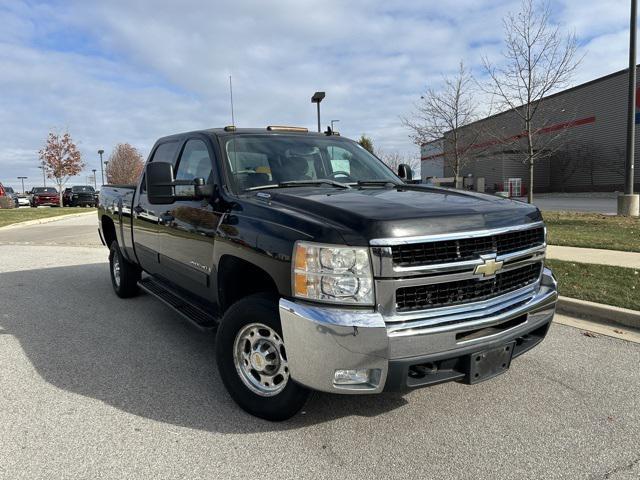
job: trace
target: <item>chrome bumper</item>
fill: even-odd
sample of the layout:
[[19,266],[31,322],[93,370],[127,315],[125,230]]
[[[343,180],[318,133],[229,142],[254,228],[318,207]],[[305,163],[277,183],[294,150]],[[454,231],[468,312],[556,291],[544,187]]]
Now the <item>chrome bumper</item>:
[[[435,329],[404,330],[394,333],[393,323],[387,323],[384,316],[377,311],[327,307],[281,299],[279,305],[280,315],[292,379],[310,388],[333,393],[379,393],[384,389],[388,379],[390,362],[434,355],[450,354],[453,358],[458,351],[468,351],[470,347],[482,351],[483,345],[492,344],[500,340],[508,341],[549,323],[553,318],[557,296],[557,285],[550,270],[544,269],[539,290],[524,304],[469,322],[456,323]],[[335,371],[340,369],[374,369],[380,372],[370,383],[358,385],[336,385],[333,381]],[[507,328],[478,338],[466,339],[461,334],[486,327],[497,327],[519,317],[523,320],[511,328]],[[393,383],[398,383],[398,379],[393,379]]]

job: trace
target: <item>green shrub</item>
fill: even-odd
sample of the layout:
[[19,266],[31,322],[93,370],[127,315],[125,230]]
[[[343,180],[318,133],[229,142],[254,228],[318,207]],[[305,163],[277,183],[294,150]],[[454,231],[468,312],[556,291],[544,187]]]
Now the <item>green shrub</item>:
[[15,203],[13,199],[13,198],[7,196],[3,196],[1,197],[0,198],[0,209],[10,209],[15,207]]

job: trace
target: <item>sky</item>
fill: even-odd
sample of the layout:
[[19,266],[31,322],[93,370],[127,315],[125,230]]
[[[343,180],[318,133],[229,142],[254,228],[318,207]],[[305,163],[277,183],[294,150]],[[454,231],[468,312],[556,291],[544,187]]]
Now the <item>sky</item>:
[[[452,75],[462,59],[481,83],[483,54],[499,64],[503,38],[502,19],[507,12],[517,10],[520,2],[508,0],[340,1],[275,0],[193,1],[84,0],[50,1],[0,0],[0,183],[19,187],[17,176],[27,176],[26,187],[43,184],[37,155],[49,131],[69,132],[78,145],[87,169],[68,184],[83,184],[93,168],[100,172],[98,149],[105,149],[105,161],[116,144],[130,142],[146,157],[156,139],[171,133],[230,125],[229,74],[233,79],[235,120],[238,127],[262,127],[273,124],[316,127],[316,110],[309,97],[318,90],[327,92],[321,106],[323,129],[333,118],[340,133],[353,139],[366,134],[384,151],[419,157],[419,148],[412,144],[399,118],[408,113],[427,87],[438,88],[444,75]],[[552,21],[578,36],[582,61],[572,83],[578,84],[628,67],[628,0],[554,0]]]

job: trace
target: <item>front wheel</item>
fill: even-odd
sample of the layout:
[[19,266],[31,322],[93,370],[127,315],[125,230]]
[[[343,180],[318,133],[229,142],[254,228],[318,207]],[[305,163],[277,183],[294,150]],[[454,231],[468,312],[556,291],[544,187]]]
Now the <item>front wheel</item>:
[[135,296],[139,291],[138,282],[141,277],[141,271],[139,267],[125,260],[115,239],[111,244],[109,258],[111,279],[114,290],[117,295],[122,298],[127,298]]
[[282,336],[277,301],[262,295],[254,295],[241,300],[229,308],[222,321],[216,336],[216,359],[221,378],[231,396],[239,406],[252,415],[271,421],[280,421],[288,419],[295,415],[305,403],[310,393],[308,389],[294,382],[290,376],[284,340]]

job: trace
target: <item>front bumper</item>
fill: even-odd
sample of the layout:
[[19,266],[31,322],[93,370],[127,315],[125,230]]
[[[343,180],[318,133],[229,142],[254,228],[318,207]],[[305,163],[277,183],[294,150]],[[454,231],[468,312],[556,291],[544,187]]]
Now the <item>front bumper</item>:
[[[554,314],[557,297],[557,285],[550,270],[544,269],[539,289],[533,297],[524,304],[498,313],[471,324],[454,324],[447,327],[396,336],[389,330],[383,315],[375,311],[325,307],[281,298],[279,307],[283,333],[286,340],[288,362],[292,378],[299,383],[316,390],[337,393],[378,393],[384,391],[397,391],[454,380],[468,381],[468,356],[475,352],[514,341],[513,358],[534,347],[544,338]],[[370,369],[376,372],[370,383],[355,385],[336,385],[333,381],[335,371],[345,369]]]
[[34,206],[58,206],[59,204],[59,199],[57,198],[35,198],[33,202]]
[[92,197],[74,197],[76,198],[71,198],[68,202],[70,206],[83,206],[92,205],[95,203],[95,199]]

